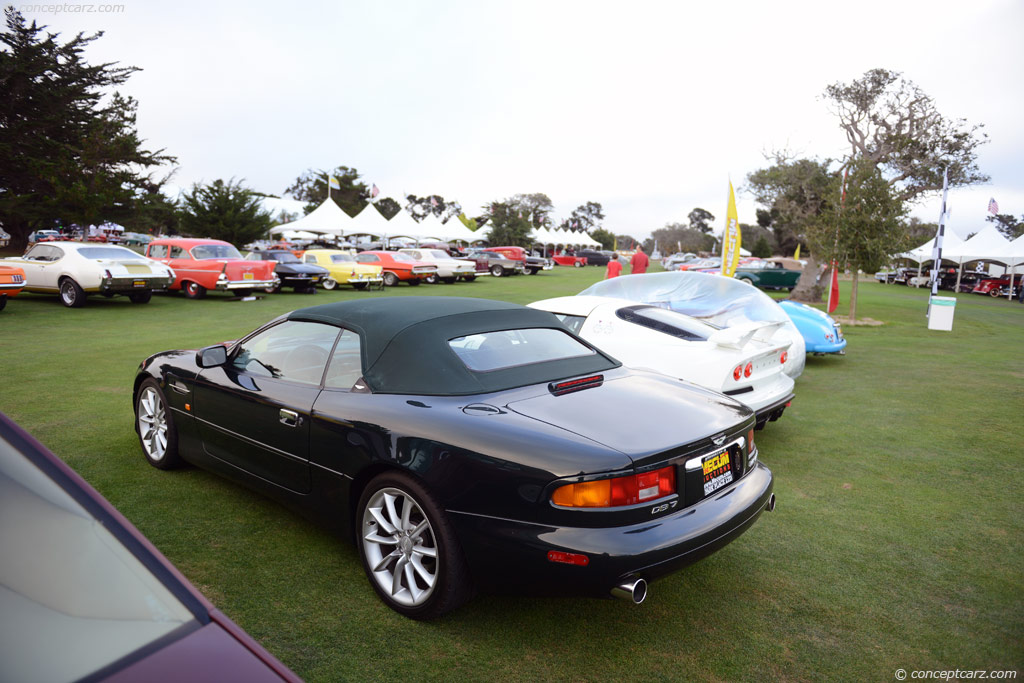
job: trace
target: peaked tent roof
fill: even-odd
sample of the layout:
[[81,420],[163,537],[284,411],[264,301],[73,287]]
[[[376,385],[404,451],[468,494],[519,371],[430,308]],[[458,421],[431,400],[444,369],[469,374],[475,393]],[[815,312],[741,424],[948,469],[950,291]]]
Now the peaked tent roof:
[[1015,266],[1024,264],[1024,234],[1009,243],[1008,257],[1010,262],[1009,265],[1013,265]]
[[962,243],[943,252],[943,257],[962,263],[978,260],[994,261],[1005,264],[1012,260],[1010,254],[1010,242],[992,225],[987,225],[976,234]]
[[346,230],[346,234],[352,235],[359,234],[364,234],[382,237],[388,237],[397,235],[401,233],[394,232],[394,227],[390,225],[388,220],[371,204],[367,204],[356,216],[351,219],[351,224]]
[[[934,237],[925,243],[911,250],[897,255],[897,258],[907,258],[915,261],[922,262],[931,260],[935,241]],[[943,259],[956,260],[948,255],[950,250],[964,242],[956,233],[947,231],[944,235],[943,244]]]
[[271,235],[278,235],[286,231],[295,231],[299,230],[322,234],[328,234],[340,237],[344,235],[353,220],[332,200],[328,199],[307,215],[295,221],[275,226],[269,230]]

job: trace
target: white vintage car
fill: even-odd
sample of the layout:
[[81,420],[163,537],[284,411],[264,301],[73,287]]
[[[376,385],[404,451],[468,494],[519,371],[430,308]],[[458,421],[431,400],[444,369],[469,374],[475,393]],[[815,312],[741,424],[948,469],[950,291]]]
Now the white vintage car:
[[780,417],[793,397],[794,380],[784,373],[791,341],[772,338],[783,323],[753,322],[727,328],[721,328],[671,310],[630,300],[593,296],[571,296],[538,301],[528,306],[554,313],[575,333],[632,368],[651,370],[726,394],[744,403],[756,412],[758,428]]
[[25,291],[58,294],[66,307],[79,307],[85,304],[87,294],[98,293],[108,297],[120,294],[127,295],[133,303],[148,303],[154,289],[164,289],[174,282],[175,274],[170,268],[124,247],[101,243],[61,241],[35,244],[21,257],[5,258],[2,262],[23,268],[25,275]]
[[437,267],[436,273],[426,278],[427,283],[433,284],[439,282],[452,283],[459,279],[470,281],[475,279],[476,271],[475,265],[470,262],[453,258],[447,253],[441,249],[419,248],[403,248],[398,251],[405,253],[417,260],[432,264]]

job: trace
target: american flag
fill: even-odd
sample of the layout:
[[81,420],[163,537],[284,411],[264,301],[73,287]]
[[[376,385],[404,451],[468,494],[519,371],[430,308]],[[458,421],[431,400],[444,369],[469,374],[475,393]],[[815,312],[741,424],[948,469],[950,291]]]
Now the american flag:
[[373,185],[370,194],[371,198],[376,198],[379,194],[380,192],[378,188],[374,183]]
[[998,204],[994,198],[990,198],[988,205],[988,211],[994,215],[998,215],[999,208]]
[[437,200],[433,197],[430,198],[431,206],[433,207],[437,207],[438,205]]

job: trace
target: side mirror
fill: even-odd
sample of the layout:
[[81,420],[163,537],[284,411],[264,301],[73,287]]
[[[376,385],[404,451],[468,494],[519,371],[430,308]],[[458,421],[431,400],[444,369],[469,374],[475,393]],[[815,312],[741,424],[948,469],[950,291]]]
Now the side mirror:
[[202,368],[208,368],[220,366],[225,364],[227,360],[227,349],[222,345],[214,345],[199,350],[196,356],[197,364]]

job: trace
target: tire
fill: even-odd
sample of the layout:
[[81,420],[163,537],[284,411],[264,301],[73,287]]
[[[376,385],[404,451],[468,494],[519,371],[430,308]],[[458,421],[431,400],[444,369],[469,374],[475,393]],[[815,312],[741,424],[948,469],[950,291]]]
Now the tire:
[[145,459],[154,467],[165,470],[181,467],[184,463],[178,452],[178,440],[172,414],[168,408],[165,396],[156,380],[148,378],[140,385],[136,400],[135,411],[136,429]]
[[327,277],[321,283],[322,287],[326,290],[330,291],[336,289],[338,286],[338,282],[332,278]]
[[399,282],[398,276],[392,272],[388,271],[382,274],[384,285],[388,287],[396,286]]
[[1000,291],[998,288],[992,288],[988,293],[991,297],[995,298],[999,298],[1001,296]]
[[425,280],[428,284],[436,284],[439,282],[439,278],[436,274],[436,273],[428,276]]
[[130,301],[134,304],[144,304],[149,303],[152,297],[152,291],[146,290],[147,291],[132,292],[128,294]]
[[574,267],[580,268],[584,266],[584,264],[583,263],[579,261],[575,261],[573,265],[574,265]]
[[410,286],[419,286],[423,281],[423,280],[417,277],[413,277],[407,281]]
[[359,282],[355,283],[352,283],[353,288],[357,290],[364,290],[367,288],[368,284],[367,282]]
[[75,281],[70,278],[62,278],[59,284],[59,291],[61,302],[67,307],[75,308],[81,307],[85,304],[86,296],[83,290]]
[[500,265],[495,265],[490,268],[491,276],[498,277],[502,277],[505,272],[504,267]]
[[[361,561],[371,585],[385,604],[406,617],[423,620],[436,618],[460,606],[472,596],[472,589],[467,566],[453,529],[437,500],[413,477],[403,472],[394,471],[379,475],[369,483],[360,498],[355,519],[357,544]],[[415,538],[411,533],[418,525],[423,527]]]
[[1,311],[6,307],[7,303],[8,296],[5,294],[4,295],[0,295],[0,311]]
[[192,299],[200,299],[205,298],[207,292],[206,288],[193,281],[187,281],[183,283],[182,288],[187,298]]

